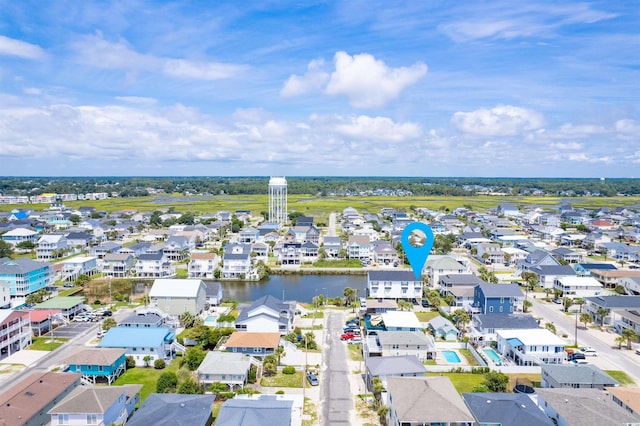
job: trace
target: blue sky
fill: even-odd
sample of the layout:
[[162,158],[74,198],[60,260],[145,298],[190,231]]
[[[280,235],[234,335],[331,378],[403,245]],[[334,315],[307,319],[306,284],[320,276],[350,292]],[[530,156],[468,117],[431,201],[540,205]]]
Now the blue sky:
[[0,175],[32,176],[121,175],[243,175],[635,177],[640,174],[640,9],[637,2],[389,1],[123,1],[0,0]]

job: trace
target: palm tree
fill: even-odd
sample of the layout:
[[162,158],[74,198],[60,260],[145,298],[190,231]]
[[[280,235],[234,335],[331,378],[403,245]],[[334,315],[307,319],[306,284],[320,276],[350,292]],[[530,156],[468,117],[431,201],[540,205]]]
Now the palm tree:
[[631,342],[633,341],[637,341],[638,339],[638,333],[634,330],[632,329],[626,328],[622,331],[621,335],[626,339],[627,343],[627,348],[631,350]]
[[343,292],[345,299],[346,305],[349,306],[354,299],[355,301],[355,298],[357,294],[357,290],[349,287],[345,287]]
[[280,365],[281,359],[281,357],[285,355],[284,348],[280,346],[279,346],[275,349],[275,353],[277,360],[278,365]]
[[627,340],[626,337],[622,336],[617,336],[614,340],[618,345],[618,349],[621,349],[623,343]]
[[609,311],[605,308],[601,307],[597,309],[596,314],[599,316],[600,320],[600,326],[603,327],[605,318],[608,315]]
[[546,301],[549,302],[549,296],[552,291],[550,288],[544,288],[544,292],[546,296]]
[[588,325],[592,320],[591,315],[585,312],[586,313],[581,313],[579,318],[580,322],[584,323],[585,329],[587,329]]

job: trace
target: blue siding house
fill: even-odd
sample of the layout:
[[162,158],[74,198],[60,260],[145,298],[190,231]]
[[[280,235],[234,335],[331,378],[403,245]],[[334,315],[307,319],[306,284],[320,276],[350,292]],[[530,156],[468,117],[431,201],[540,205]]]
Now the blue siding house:
[[105,380],[110,386],[126,369],[126,352],[124,349],[112,348],[94,348],[89,347],[82,348],[63,360],[64,364],[68,365],[69,372],[82,374],[84,379],[95,384],[97,380]]
[[18,259],[0,258],[0,280],[9,283],[11,298],[24,297],[50,285],[52,273],[52,265],[48,263],[36,261],[24,258]]
[[150,357],[149,365],[152,365],[156,359],[163,359],[170,361],[175,353],[176,349],[181,349],[175,345],[175,335],[171,328],[165,327],[123,327],[119,326],[109,329],[98,345],[99,348],[121,348],[125,350],[127,356],[132,356],[136,363],[136,366],[146,366],[147,362],[144,360],[146,356]]
[[522,292],[517,284],[512,283],[508,284],[493,284],[481,283],[474,287],[474,300],[473,307],[482,314],[512,314],[517,310],[517,306],[521,304],[523,296]]

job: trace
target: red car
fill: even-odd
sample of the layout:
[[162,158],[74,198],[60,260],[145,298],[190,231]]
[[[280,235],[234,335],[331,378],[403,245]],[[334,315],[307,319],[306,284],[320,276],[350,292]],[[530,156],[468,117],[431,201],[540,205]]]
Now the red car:
[[359,332],[347,331],[347,332],[342,334],[341,336],[341,340],[349,340],[354,338],[355,337],[360,337],[360,333]]

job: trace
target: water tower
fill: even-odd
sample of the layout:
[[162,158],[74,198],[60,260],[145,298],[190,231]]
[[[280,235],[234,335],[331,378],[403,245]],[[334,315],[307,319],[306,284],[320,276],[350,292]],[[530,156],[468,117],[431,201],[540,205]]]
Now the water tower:
[[287,182],[285,177],[270,177],[268,186],[269,188],[269,208],[268,212],[269,216],[268,221],[282,225],[288,220],[287,207]]

